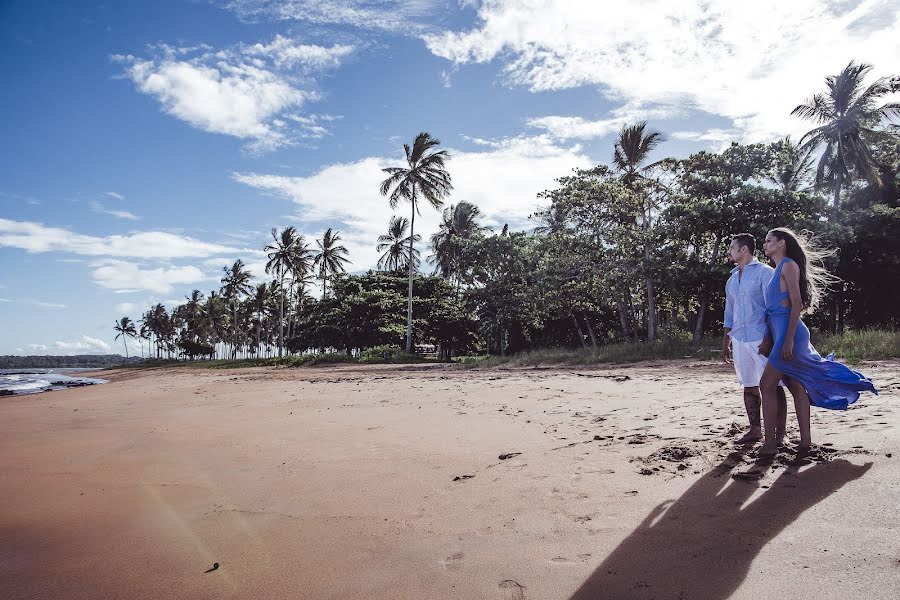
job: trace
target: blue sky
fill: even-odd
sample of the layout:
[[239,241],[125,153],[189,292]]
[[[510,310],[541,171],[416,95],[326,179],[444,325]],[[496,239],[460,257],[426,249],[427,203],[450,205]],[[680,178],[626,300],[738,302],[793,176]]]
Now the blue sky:
[[[5,83],[0,103],[3,136],[0,163],[0,354],[65,353],[120,351],[111,326],[120,315],[136,319],[152,303],[174,304],[194,289],[216,289],[223,266],[241,257],[260,277],[270,228],[293,225],[313,239],[330,225],[340,230],[357,271],[375,266],[375,240],[393,214],[377,190],[381,167],[398,162],[402,145],[424,129],[441,139],[454,156],[449,165],[457,189],[448,202],[468,199],[482,207],[490,224],[526,228],[538,194],[572,169],[609,161],[614,133],[624,124],[644,119],[668,137],[659,152],[675,156],[734,142],[769,141],[809,129],[788,114],[852,58],[874,64],[876,76],[898,71],[900,0],[672,3],[661,0],[627,3],[592,0],[288,0],[103,2],[0,1],[0,68]],[[439,214],[425,210],[416,230],[427,237],[435,229]]]

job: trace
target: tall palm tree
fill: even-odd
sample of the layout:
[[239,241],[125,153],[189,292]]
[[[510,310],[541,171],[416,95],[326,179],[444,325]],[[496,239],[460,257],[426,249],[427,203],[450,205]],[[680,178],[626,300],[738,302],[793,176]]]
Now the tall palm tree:
[[245,265],[242,260],[237,259],[231,267],[223,267],[224,274],[221,280],[223,285],[222,292],[223,297],[232,304],[232,360],[236,359],[237,349],[237,306],[241,297],[249,294],[252,289],[250,282],[252,275],[249,271],[245,270]]
[[126,356],[126,360],[128,357],[127,338],[135,338],[137,335],[135,325],[129,317],[126,316],[117,321],[114,329],[117,333],[115,340],[119,340],[120,336],[123,340],[123,344],[125,348]]
[[256,285],[255,289],[251,297],[252,309],[256,316],[255,322],[256,336],[256,343],[257,355],[259,354],[259,350],[261,343],[261,335],[263,316],[270,299],[271,292],[268,284],[264,282]]
[[[389,222],[388,232],[379,236],[377,248],[377,252],[383,252],[377,264],[378,269],[395,270],[409,266],[411,241],[407,233],[409,222],[405,217],[392,216]],[[413,249],[414,268],[418,268],[420,261],[418,249]],[[421,236],[417,233],[412,241],[417,242],[421,241]]]
[[274,227],[271,231],[273,242],[265,247],[268,258],[265,268],[266,274],[277,273],[279,279],[280,299],[278,338],[278,356],[281,357],[284,345],[283,341],[284,319],[284,277],[292,268],[297,260],[296,256],[298,243],[302,243],[302,236],[298,236],[295,227],[288,227],[279,232]]
[[[614,146],[613,163],[615,167],[621,174],[621,181],[629,190],[637,191],[637,181],[647,179],[646,174],[660,163],[647,164],[650,153],[665,139],[661,132],[648,131],[646,121],[623,127]],[[654,285],[650,271],[651,243],[649,236],[653,208],[649,193],[645,190],[641,209],[642,217],[641,227],[644,232],[643,248],[644,252],[643,270],[647,297],[647,336],[650,341],[656,340],[656,310]]]
[[892,102],[877,106],[880,100],[891,93],[900,91],[900,76],[883,77],[864,88],[864,79],[871,69],[871,65],[851,61],[838,75],[825,77],[827,92],[817,94],[792,110],[792,115],[817,122],[819,126],[806,133],[800,141],[806,150],[823,149],[816,173],[816,184],[823,185],[830,183],[833,187],[834,206],[839,209],[842,187],[856,177],[880,183],[879,172],[873,156],[872,146],[878,139],[891,135],[881,126],[895,119],[900,119],[900,103]]
[[481,215],[480,209],[475,205],[464,200],[444,210],[438,231],[430,237],[433,254],[431,261],[435,264],[437,272],[447,279],[458,278],[459,261],[462,251],[462,242],[488,229],[479,223]]
[[645,177],[645,173],[657,165],[659,163],[646,164],[650,154],[665,139],[662,133],[655,131],[647,131],[647,122],[640,122],[634,125],[623,127],[614,146],[613,165],[622,173],[621,178],[624,184],[630,187],[636,181]]
[[337,244],[341,239],[338,232],[328,228],[325,232],[321,240],[316,240],[316,244],[319,250],[315,255],[313,263],[313,267],[318,269],[319,276],[322,280],[323,292],[323,299],[327,291],[327,279],[337,273],[346,271],[344,265],[349,261],[347,257],[348,251],[345,246]]
[[[451,157],[446,150],[433,150],[441,143],[426,132],[421,132],[416,137],[412,146],[404,144],[406,164],[401,167],[388,167],[381,170],[389,175],[380,185],[380,193],[385,196],[389,196],[389,204],[393,210],[402,199],[411,203],[410,233],[410,256],[414,255],[415,234],[414,229],[415,216],[419,212],[418,201],[421,196],[435,209],[442,207],[443,199],[453,189],[450,174],[445,168],[445,162]],[[406,348],[407,353],[412,353],[412,310],[414,261],[409,260],[409,269]]]

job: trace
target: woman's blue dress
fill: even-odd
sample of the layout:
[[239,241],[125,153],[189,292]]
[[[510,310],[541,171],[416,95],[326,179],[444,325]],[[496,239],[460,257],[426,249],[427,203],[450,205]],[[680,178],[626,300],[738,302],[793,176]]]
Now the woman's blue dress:
[[786,361],[782,359],[782,347],[786,338],[791,308],[782,306],[783,301],[789,297],[789,292],[780,290],[782,265],[791,258],[784,258],[777,267],[765,291],[766,319],[774,344],[769,356],[769,363],[779,371],[803,384],[811,398],[811,404],[822,408],[844,410],[858,399],[862,391],[877,392],[872,382],[861,373],[835,361],[833,354],[823,359],[810,342],[810,332],[803,322],[799,321],[794,337],[792,360]]

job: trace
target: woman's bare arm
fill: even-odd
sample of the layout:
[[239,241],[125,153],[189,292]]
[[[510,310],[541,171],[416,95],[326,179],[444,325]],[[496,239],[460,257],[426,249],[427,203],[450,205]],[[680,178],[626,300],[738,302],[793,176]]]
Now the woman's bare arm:
[[799,323],[800,317],[803,307],[803,303],[800,288],[800,270],[798,265],[792,261],[787,261],[782,268],[782,276],[787,286],[787,289],[791,303],[791,308],[788,326],[785,339],[782,350],[782,360],[792,360],[793,343],[794,337]]

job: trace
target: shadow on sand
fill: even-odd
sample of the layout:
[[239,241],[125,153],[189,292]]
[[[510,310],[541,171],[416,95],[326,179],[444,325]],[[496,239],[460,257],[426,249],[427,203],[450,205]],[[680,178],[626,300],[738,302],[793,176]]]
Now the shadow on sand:
[[749,504],[743,506],[764,482],[737,481],[728,476],[739,455],[733,454],[701,478],[678,499],[660,504],[644,520],[604,561],[572,596],[570,600],[610,600],[647,599],[723,600],[730,597],[745,578],[751,563],[764,546],[808,509],[869,470],[871,463],[859,466],[843,460],[819,463],[802,470],[793,467],[786,470]]

